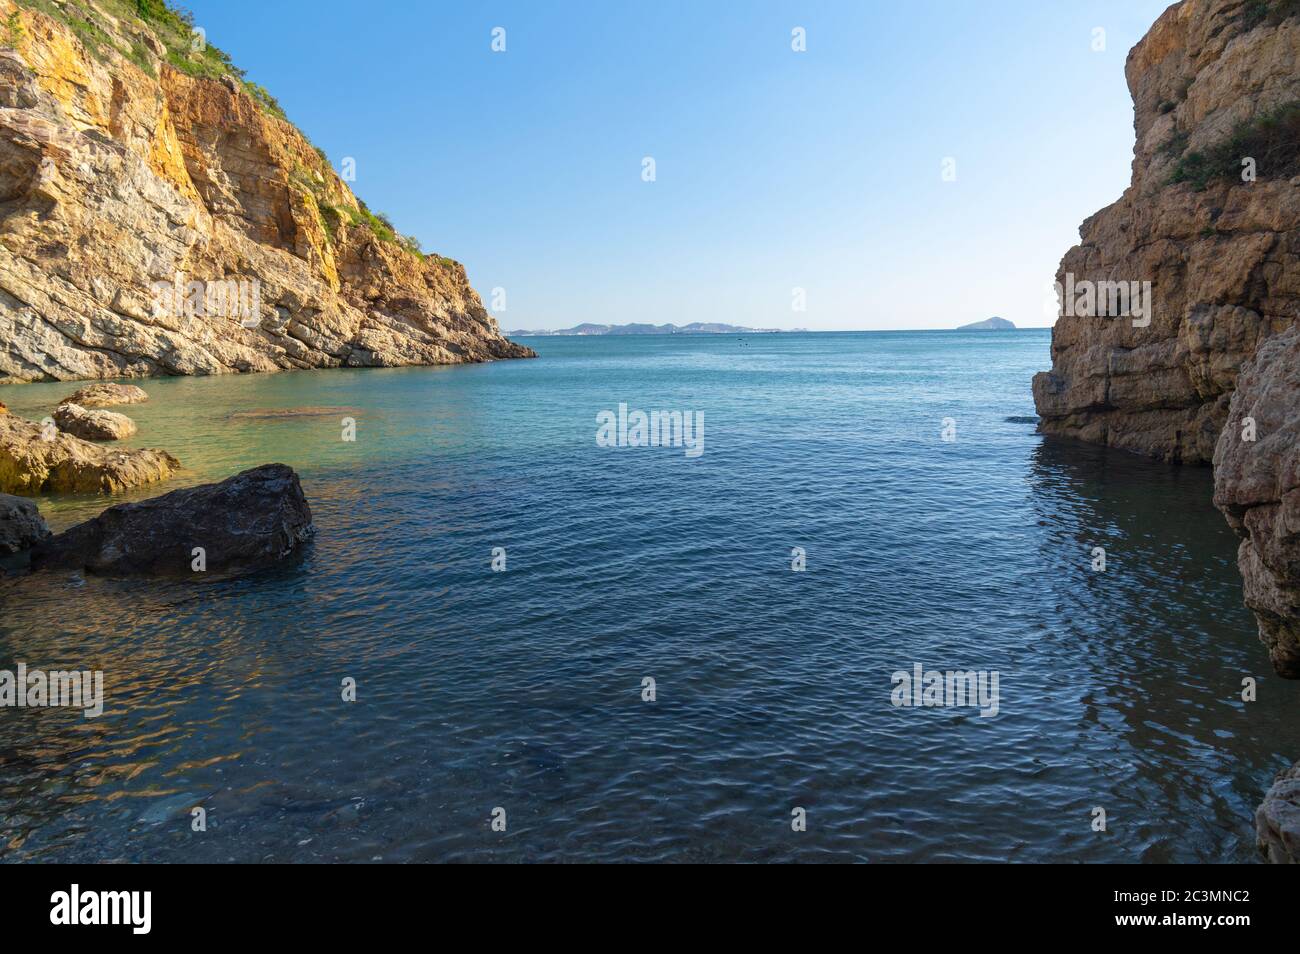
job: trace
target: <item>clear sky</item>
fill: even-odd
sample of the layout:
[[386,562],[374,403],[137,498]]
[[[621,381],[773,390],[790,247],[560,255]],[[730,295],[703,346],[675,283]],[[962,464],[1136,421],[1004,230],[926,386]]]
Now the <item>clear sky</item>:
[[[566,327],[578,323],[719,321],[752,326],[828,330],[951,327],[997,314],[1025,327],[1051,324],[1043,306],[1060,257],[1077,239],[1081,220],[1118,197],[1128,183],[1134,133],[1124,68],[1127,52],[1168,4],[1165,0],[884,0],[577,2],[426,2],[419,0],[182,0],[213,42],[277,97],[287,113],[333,160],[356,159],[355,192],[430,250],[461,260],[486,302],[493,287],[506,289],[505,330]],[[505,28],[505,52],[491,50],[493,28]],[[806,52],[791,50],[795,27],[806,30]],[[655,182],[643,181],[643,158],[655,160]],[[793,310],[794,288],[805,289],[806,311]],[[943,160],[955,159],[956,180],[943,181]],[[1093,50],[1097,27],[1104,29],[1105,50]]]

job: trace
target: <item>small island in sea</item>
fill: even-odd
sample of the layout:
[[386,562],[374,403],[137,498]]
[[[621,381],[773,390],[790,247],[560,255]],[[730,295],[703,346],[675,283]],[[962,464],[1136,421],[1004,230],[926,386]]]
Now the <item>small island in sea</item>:
[[547,330],[518,330],[509,332],[508,336],[580,336],[619,335],[723,334],[744,333],[757,334],[780,333],[781,329],[760,329],[713,322],[695,322],[680,326],[670,323],[655,325],[647,323],[632,323],[621,325],[612,325],[585,323],[567,329]]
[[955,330],[964,331],[992,331],[1015,330],[1015,325],[1010,321],[997,316],[994,316],[984,320],[960,326]]

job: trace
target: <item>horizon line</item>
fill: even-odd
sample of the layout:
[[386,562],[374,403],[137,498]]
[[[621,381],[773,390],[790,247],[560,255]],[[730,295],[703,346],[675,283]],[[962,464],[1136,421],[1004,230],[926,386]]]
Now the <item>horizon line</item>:
[[749,334],[767,335],[778,334],[812,334],[930,332],[945,332],[968,331],[972,333],[999,333],[1035,330],[1052,330],[1054,325],[1041,326],[1019,326],[1009,329],[916,328],[874,329],[752,329],[729,332],[689,332],[651,333],[637,332],[618,335],[602,334],[573,334],[561,335],[557,332],[567,329],[537,329],[529,331],[519,330],[502,332],[507,336],[516,337],[560,336],[569,337],[663,337],[670,336],[695,337]]

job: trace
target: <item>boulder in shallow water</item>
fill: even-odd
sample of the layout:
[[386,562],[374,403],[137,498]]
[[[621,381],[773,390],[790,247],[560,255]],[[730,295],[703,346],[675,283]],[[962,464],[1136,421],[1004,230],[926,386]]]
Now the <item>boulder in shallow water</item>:
[[50,532],[35,503],[30,500],[6,494],[0,494],[0,555],[10,555],[27,549],[49,537]]
[[1259,847],[1266,860],[1275,863],[1300,863],[1300,762],[1279,775],[1256,812],[1256,827]]
[[58,431],[52,422],[45,425],[9,415],[0,415],[0,492],[32,495],[44,492],[112,493],[163,480],[180,468],[180,461],[163,451],[154,449],[123,450],[107,448]]
[[80,389],[59,403],[78,405],[85,408],[141,403],[149,399],[144,390],[136,386],[102,382],[89,385]]
[[122,414],[99,409],[88,409],[76,404],[62,404],[55,410],[54,419],[59,429],[87,441],[108,441],[124,439],[133,436],[137,430],[134,421]]
[[[202,576],[206,573],[225,574],[268,566],[291,556],[313,533],[312,516],[296,473],[284,464],[267,464],[245,471],[219,483],[178,490],[152,499],[110,507],[98,516],[48,540],[33,550],[32,569],[74,569],[92,573],[116,575]],[[196,548],[202,548],[202,570],[196,569]]]

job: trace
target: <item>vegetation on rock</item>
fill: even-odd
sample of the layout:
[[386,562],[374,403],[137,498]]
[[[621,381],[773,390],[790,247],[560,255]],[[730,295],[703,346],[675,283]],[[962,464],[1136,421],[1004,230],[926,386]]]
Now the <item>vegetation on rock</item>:
[[[1170,178],[1170,183],[1191,182],[1198,191],[1203,190],[1213,181],[1221,179],[1240,180],[1243,160],[1249,157],[1255,161],[1257,178],[1288,178],[1300,173],[1300,100],[1288,103],[1238,125],[1228,137],[1207,149],[1183,153]],[[1175,138],[1174,149],[1179,144],[1186,149],[1186,136]]]
[[[110,50],[126,58],[151,77],[157,77],[156,59],[164,59],[170,66],[192,77],[217,80],[230,76],[264,112],[284,122],[290,122],[282,106],[265,87],[250,80],[222,49],[207,41],[206,35],[198,31],[191,13],[161,0],[65,0],[61,4],[51,0],[15,0],[17,4],[39,11],[69,26],[94,58],[107,62]],[[393,244],[421,258],[425,257],[418,238],[401,235],[386,215],[373,213],[358,199],[360,209],[326,200],[309,176],[303,182],[295,178],[295,183],[313,194],[321,213],[323,225],[331,241],[340,223],[367,228],[378,240]],[[101,22],[105,16],[150,31],[165,51],[160,58],[153,55],[147,42],[140,36],[128,42],[114,39],[113,24]],[[4,25],[4,45],[17,47],[23,32],[16,10]],[[313,146],[323,163],[329,165],[325,151]],[[454,265],[453,260],[436,257],[441,264]]]
[[1247,32],[1261,25],[1275,26],[1287,19],[1300,15],[1300,0],[1255,0],[1242,10],[1240,17],[1242,32]]

